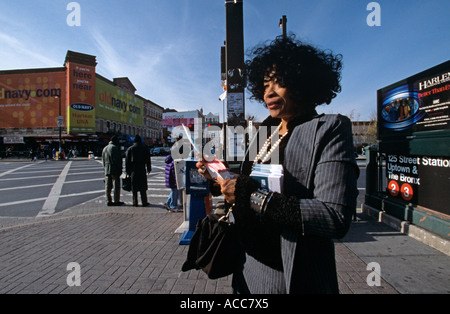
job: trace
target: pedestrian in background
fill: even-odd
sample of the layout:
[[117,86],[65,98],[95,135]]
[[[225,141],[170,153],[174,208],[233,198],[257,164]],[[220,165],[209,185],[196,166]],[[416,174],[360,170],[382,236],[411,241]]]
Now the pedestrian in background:
[[133,206],[138,206],[138,192],[140,193],[141,197],[142,204],[144,207],[149,205],[147,198],[147,191],[148,187],[147,178],[147,173],[151,173],[151,161],[149,149],[142,141],[141,137],[138,135],[135,136],[134,144],[127,150],[126,155],[126,172],[131,178],[133,198]]
[[170,153],[165,160],[166,165],[165,170],[165,181],[166,187],[170,188],[171,192],[164,206],[168,210],[174,212],[179,212],[178,205],[179,192],[177,188],[175,170],[174,161]]
[[31,161],[36,161],[36,155],[35,151],[31,148],[29,153],[31,158]]
[[[120,177],[122,173],[122,158],[121,153],[119,147],[119,141],[117,137],[113,136],[110,141],[108,145],[103,149],[102,154],[102,163],[104,168],[105,174],[105,190],[106,194],[107,206],[119,206],[125,204],[120,201]],[[111,197],[111,192],[114,187],[114,202]]]

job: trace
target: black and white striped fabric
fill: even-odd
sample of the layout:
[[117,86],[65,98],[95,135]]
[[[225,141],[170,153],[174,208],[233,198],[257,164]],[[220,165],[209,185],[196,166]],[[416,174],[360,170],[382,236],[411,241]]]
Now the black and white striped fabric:
[[294,128],[284,151],[284,187],[283,198],[298,197],[298,208],[296,212],[302,225],[295,228],[283,228],[281,239],[282,271],[273,269],[247,254],[242,273],[236,273],[233,284],[236,292],[263,293],[338,293],[338,288],[333,239],[343,237],[347,232],[356,208],[358,169],[354,154],[351,123],[347,117],[340,115],[318,115],[311,120],[301,123]]

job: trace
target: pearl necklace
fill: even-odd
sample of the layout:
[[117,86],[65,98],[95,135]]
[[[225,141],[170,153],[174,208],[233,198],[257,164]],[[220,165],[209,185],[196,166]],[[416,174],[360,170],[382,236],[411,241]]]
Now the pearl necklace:
[[282,122],[275,131],[267,140],[259,152],[254,161],[254,163],[263,163],[267,161],[271,155],[277,148],[283,139],[288,133],[288,132],[282,135],[274,145],[272,145],[271,149],[267,152],[268,147],[271,143],[272,138],[278,133],[282,126]]

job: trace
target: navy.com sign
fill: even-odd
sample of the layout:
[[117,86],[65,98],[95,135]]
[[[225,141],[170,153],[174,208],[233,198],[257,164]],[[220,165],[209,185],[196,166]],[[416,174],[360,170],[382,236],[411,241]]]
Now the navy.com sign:
[[378,117],[379,135],[380,139],[386,136],[400,136],[409,134],[413,132],[450,129],[450,60],[442,64],[428,70],[379,90],[378,91]]

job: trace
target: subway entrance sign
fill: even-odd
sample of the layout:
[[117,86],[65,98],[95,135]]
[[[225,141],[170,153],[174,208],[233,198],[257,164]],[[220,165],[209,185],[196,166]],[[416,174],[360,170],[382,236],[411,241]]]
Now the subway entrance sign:
[[386,159],[387,189],[390,197],[410,203],[423,206],[450,216],[450,157],[406,156],[400,154],[388,154]]
[[450,214],[450,60],[441,64],[391,85],[377,91],[377,99],[379,152],[385,156],[386,166],[386,186],[385,197],[382,206],[385,211],[402,220],[406,220],[445,237],[449,239]]

